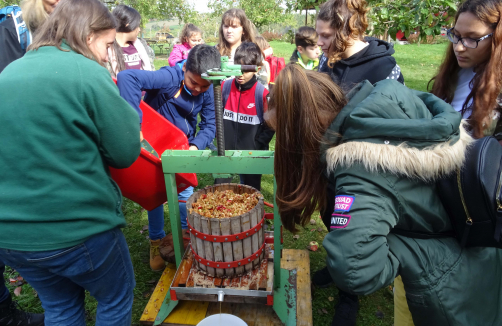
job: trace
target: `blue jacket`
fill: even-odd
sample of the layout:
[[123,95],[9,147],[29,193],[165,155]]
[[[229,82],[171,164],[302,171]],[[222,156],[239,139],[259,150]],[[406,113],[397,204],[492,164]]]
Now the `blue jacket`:
[[[215,124],[215,118],[213,92],[213,85],[205,92],[196,96],[191,96],[183,85],[184,74],[180,66],[176,65],[175,67],[163,67],[156,71],[132,70],[125,70],[119,73],[117,77],[117,84],[121,95],[138,113],[142,123],[142,113],[139,107],[142,91],[146,91],[145,102],[167,119],[186,134],[190,144],[197,146],[200,150],[205,149],[214,138],[216,129]],[[201,120],[198,125],[200,130],[196,133],[197,121],[197,115],[201,112]]]

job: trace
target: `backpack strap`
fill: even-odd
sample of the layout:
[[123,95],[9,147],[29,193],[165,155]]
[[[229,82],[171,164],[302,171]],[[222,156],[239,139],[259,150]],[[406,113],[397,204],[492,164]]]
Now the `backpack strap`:
[[222,90],[222,104],[223,110],[225,109],[227,100],[228,100],[230,94],[232,83],[233,83],[235,79],[233,77],[232,79],[226,80],[223,85]]
[[257,82],[255,92],[255,104],[258,117],[260,121],[260,123],[263,123],[264,106],[263,105],[263,96],[265,89],[264,85],[259,82]]

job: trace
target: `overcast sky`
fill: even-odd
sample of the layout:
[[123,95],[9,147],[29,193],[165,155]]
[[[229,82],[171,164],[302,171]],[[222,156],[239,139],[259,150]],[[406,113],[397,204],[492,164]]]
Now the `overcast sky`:
[[194,5],[195,9],[200,12],[208,12],[209,10],[207,6],[209,0],[188,0],[189,3]]

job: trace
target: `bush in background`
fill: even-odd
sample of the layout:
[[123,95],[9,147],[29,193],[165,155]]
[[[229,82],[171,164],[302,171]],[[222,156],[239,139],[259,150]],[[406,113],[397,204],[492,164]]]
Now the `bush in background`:
[[[439,35],[435,36],[430,35],[420,41],[421,44],[438,44],[447,43],[448,39],[444,36]],[[411,44],[415,44],[419,43],[419,36],[420,32],[415,34],[410,34],[407,38],[408,42]]]
[[282,35],[278,33],[266,31],[262,33],[261,36],[265,38],[268,42],[272,41],[276,41],[281,40]]

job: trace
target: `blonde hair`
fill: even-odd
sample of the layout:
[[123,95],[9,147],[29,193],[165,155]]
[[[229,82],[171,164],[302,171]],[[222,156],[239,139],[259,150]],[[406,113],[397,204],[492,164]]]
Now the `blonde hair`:
[[22,12],[22,17],[25,22],[31,33],[35,33],[40,25],[50,16],[46,11],[43,4],[43,0],[23,0],[20,5]]
[[270,45],[264,37],[260,35],[256,37],[256,43],[260,48],[262,52],[271,47],[270,46]]

